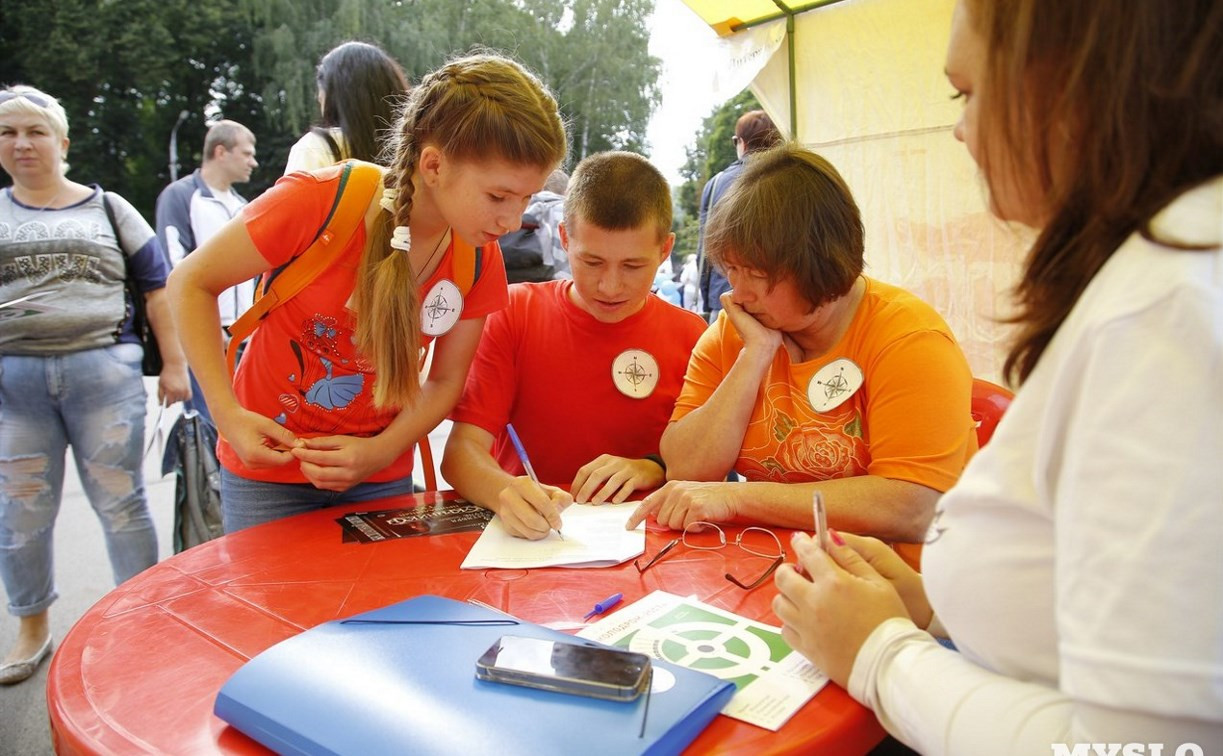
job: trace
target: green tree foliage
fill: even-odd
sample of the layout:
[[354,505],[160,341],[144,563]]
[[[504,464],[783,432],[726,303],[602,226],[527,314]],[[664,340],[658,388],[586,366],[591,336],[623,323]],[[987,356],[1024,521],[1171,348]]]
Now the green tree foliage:
[[659,98],[657,82],[661,62],[648,54],[646,21],[653,9],[653,0],[187,0],[5,0],[0,6],[0,84],[30,83],[60,98],[70,117],[72,178],[119,191],[151,219],[156,196],[169,179],[168,141],[181,112],[188,113],[177,130],[181,176],[198,166],[207,123],[224,116],[245,124],[256,134],[260,168],[240,191],[254,197],[281,174],[289,147],[317,117],[315,66],[323,53],[347,39],[376,42],[399,60],[413,81],[448,59],[479,46],[514,56],[534,71],[554,90],[572,134],[571,164],[593,152],[609,149],[641,150],[649,117]]
[[[101,184],[127,197],[150,219],[158,191],[169,181],[168,139],[181,111],[188,113],[177,131],[182,174],[198,166],[206,126],[205,114],[239,120],[261,137],[267,130],[263,109],[249,76],[252,29],[249,16],[234,0],[60,0],[54,4],[32,0],[6,0],[3,22],[6,57],[0,83],[29,83],[59,97],[69,116],[71,176],[78,181]],[[259,177],[267,185],[272,172],[266,169]]]
[[266,82],[264,98],[277,120],[293,132],[301,132],[315,116],[316,104],[313,65],[303,65],[303,61],[314,61],[338,42],[352,38],[373,40],[397,58],[414,81],[452,56],[480,47],[507,54],[524,63],[552,88],[571,127],[574,162],[591,153],[609,149],[642,149],[648,119],[659,98],[657,83],[660,61],[647,54],[648,34],[645,23],[653,8],[653,0],[466,0],[403,0],[395,3],[384,0],[246,0],[261,30],[255,41],[254,64]]
[[705,185],[713,176],[738,158],[732,138],[737,120],[745,113],[762,107],[751,90],[745,90],[719,106],[705,119],[693,145],[686,149],[687,159],[679,171],[686,181],[676,191],[677,240],[676,249],[686,253],[697,249],[700,198]]

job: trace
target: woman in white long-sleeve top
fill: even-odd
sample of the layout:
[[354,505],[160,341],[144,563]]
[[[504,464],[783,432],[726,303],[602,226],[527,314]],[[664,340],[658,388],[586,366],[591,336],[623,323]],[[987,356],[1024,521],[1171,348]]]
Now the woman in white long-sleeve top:
[[[778,569],[775,607],[789,641],[875,712],[889,731],[922,753],[1081,753],[1093,743],[1132,753],[1199,754],[1223,750],[1223,340],[1223,4],[1204,0],[961,1],[955,12],[945,72],[966,106],[956,132],[983,170],[995,215],[1039,229],[1017,289],[1019,328],[1006,367],[1020,389],[992,439],[938,504],[918,576],[874,540],[835,537],[826,555],[805,535],[794,539],[800,566]],[[959,652],[938,645],[938,634],[948,634]]]

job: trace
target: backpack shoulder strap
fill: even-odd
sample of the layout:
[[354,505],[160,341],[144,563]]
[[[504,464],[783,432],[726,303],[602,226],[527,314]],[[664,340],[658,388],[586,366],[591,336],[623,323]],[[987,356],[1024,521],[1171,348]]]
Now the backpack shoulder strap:
[[453,264],[455,276],[455,284],[465,298],[481,275],[482,269],[484,247],[473,247],[465,241],[457,234],[453,234],[454,258]]
[[373,164],[352,160],[344,164],[333,204],[323,225],[312,244],[304,251],[280,269],[275,277],[271,278],[250,308],[229,328],[231,339],[228,352],[231,374],[236,366],[237,347],[272,310],[288,301],[333,264],[339,251],[343,250],[362,222],[381,181],[381,170]]

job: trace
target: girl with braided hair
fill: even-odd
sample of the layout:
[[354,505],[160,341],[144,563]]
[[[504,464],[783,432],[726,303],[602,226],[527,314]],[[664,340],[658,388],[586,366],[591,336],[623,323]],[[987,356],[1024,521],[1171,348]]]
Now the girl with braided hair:
[[[219,429],[224,523],[227,532],[320,507],[411,493],[412,447],[445,417],[459,397],[487,315],[507,304],[506,281],[497,238],[519,227],[524,206],[566,156],[566,134],[555,100],[538,80],[514,61],[486,53],[455,59],[424,78],[412,92],[397,123],[392,160],[363,220],[333,264],[290,300],[270,312],[252,336],[231,382],[217,338],[216,295],[229,286],[287,263],[310,246],[332,207],[343,166],[290,174],[249,205],[242,214],[174,269],[169,285],[184,348]],[[456,286],[456,238],[481,249],[479,276],[465,294]],[[436,339],[430,368],[421,381],[422,350]]]

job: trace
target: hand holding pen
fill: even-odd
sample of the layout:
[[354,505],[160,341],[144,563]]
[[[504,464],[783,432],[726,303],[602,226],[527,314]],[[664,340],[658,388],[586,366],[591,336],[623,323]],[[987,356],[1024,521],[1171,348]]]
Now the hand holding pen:
[[539,529],[530,523],[528,519],[536,519],[535,514],[543,518],[550,529],[554,529],[562,540],[560,510],[572,500],[562,489],[543,485],[536,474],[520,438],[511,423],[506,425],[507,433],[532,483],[521,485],[516,483],[502,491],[500,512],[507,528],[512,534],[530,538],[540,538]]

